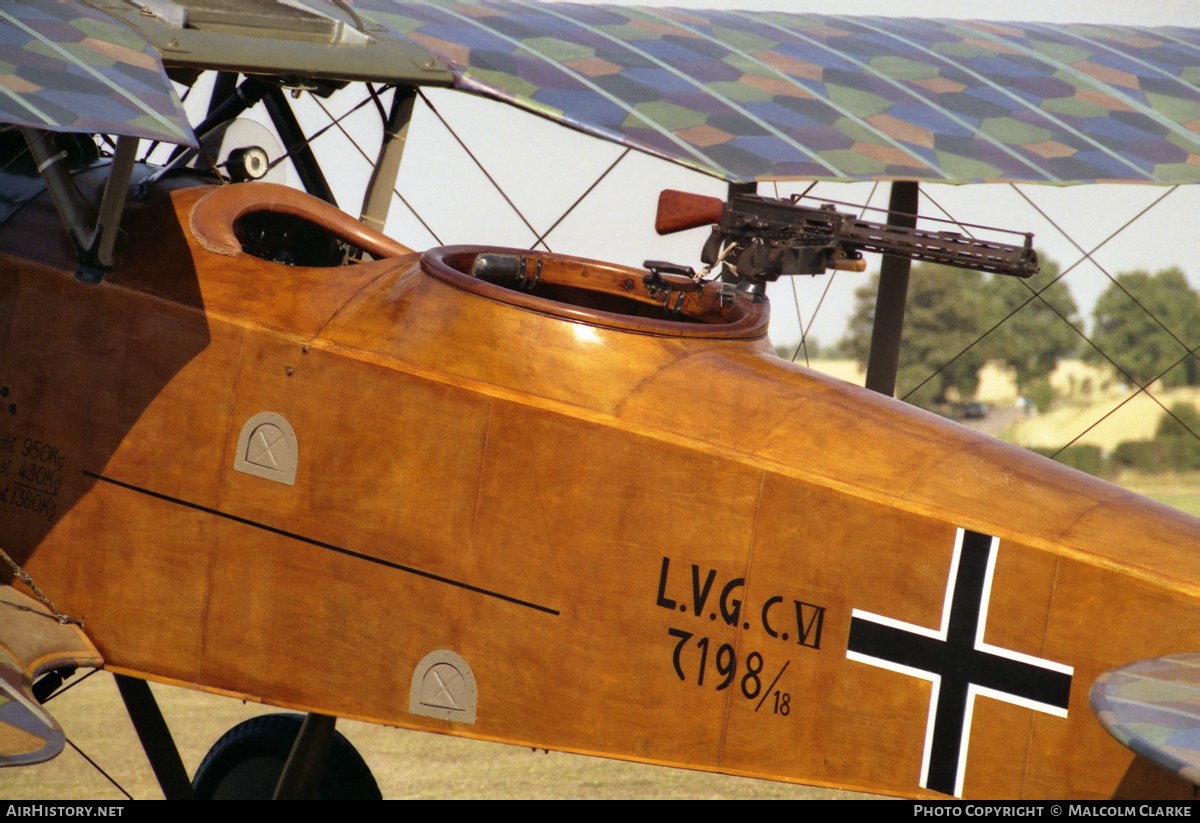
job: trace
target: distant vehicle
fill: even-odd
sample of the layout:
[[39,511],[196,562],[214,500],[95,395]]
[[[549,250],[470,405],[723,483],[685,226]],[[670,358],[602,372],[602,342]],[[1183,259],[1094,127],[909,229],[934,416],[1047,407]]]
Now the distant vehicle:
[[963,405],[962,412],[963,419],[983,419],[987,417],[989,410],[985,404],[978,402],[970,402]]

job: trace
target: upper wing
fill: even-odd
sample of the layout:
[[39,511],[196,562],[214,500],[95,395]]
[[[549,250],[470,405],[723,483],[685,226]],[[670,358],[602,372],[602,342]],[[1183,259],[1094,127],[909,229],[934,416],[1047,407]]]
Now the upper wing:
[[155,49],[130,28],[80,3],[20,2],[0,6],[0,122],[59,132],[122,134],[195,146],[195,138]]
[[[1200,32],[1192,30],[859,18],[767,12],[717,12],[485,0],[179,0],[90,0],[151,40],[166,65],[415,84],[450,84],[513,103],[563,123],[730,180],[815,179],[844,180],[906,179],[951,182],[1019,181],[1058,184],[1110,181],[1163,183],[1200,182]],[[91,109],[111,106],[117,93],[101,89],[70,98],[94,125]],[[161,117],[178,119],[177,105],[117,85]],[[21,73],[0,78],[0,91],[21,103],[27,95]],[[81,5],[43,1],[37,5],[67,17]],[[57,42],[72,28],[55,24],[48,39]],[[0,40],[0,61],[9,60],[12,47]],[[113,43],[106,30],[86,42]],[[130,129],[134,116],[107,118]]]
[[460,86],[503,99],[579,128],[732,180],[805,179],[911,179],[950,182],[1023,181],[1061,184],[1099,181],[1188,182],[1200,181],[1200,31],[840,17],[768,12],[721,12],[478,0],[360,0],[359,12],[449,58]]
[[232,71],[305,79],[310,77],[418,85],[452,85],[454,76],[427,50],[405,36],[406,32],[372,23],[351,0],[113,0],[88,0],[91,4],[136,29],[158,48],[164,61],[171,66]]

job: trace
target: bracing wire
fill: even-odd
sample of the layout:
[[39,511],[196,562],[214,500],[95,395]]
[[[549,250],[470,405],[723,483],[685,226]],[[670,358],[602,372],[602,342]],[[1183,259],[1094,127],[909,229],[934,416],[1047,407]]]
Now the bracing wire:
[[1200,348],[1199,346],[1188,351],[1144,386],[1133,383],[1139,387],[1113,408],[1082,431],[1074,438],[1056,451],[1051,457],[1055,457],[1128,403],[1140,394],[1144,393],[1153,400],[1177,422],[1195,437],[1200,440],[1200,436],[1189,427],[1172,412],[1164,406],[1162,402],[1150,392],[1147,387],[1162,377],[1190,357],[1194,356]]
[[[1089,261],[1094,265],[1121,291],[1151,319],[1172,337],[1182,348],[1187,349],[1187,345],[1152,312],[1146,307],[1133,295],[1109,272],[1095,260],[1092,256],[1096,250],[1086,253],[1070,235],[1031,201],[1024,192],[1014,186],[1013,188],[1045,219],[1084,255],[1079,262],[1085,259]],[[1178,188],[1178,185],[1171,187],[1158,198],[1115,232],[1109,238],[1114,237],[1151,209],[1155,207]]]
[[[397,187],[393,186],[392,192],[417,220],[428,233],[434,238],[436,245],[444,245],[442,241],[437,234],[404,196],[400,194]],[[367,153],[328,110],[314,94],[313,99],[322,110],[347,138],[363,158],[369,163],[374,162]],[[381,103],[377,98],[378,94],[375,89],[369,87],[371,95],[375,102],[386,128],[387,118]]]
[[[73,749],[88,763],[128,799],[133,800],[133,796],[107,772],[68,737],[64,737],[65,741]],[[43,701],[43,705],[64,694],[76,686],[85,681],[100,671],[100,669],[92,669],[91,671],[48,696]]]
[[[267,168],[268,172],[284,161],[289,159],[294,152],[305,146],[311,146],[314,141],[336,126],[344,132],[341,122],[371,102],[369,95],[338,118],[331,118],[332,122],[292,146],[288,147],[284,153],[270,163]],[[313,95],[314,100],[318,99]]]
[[[807,347],[807,337],[816,312],[810,319],[807,327],[803,319],[795,278],[789,278],[797,320],[800,332],[800,339],[790,359],[794,363],[802,350],[804,352],[805,366],[811,366]],[[773,181],[774,194],[777,200],[780,196],[778,182]],[[805,190],[805,195],[817,184],[813,183]]]
[[531,250],[540,244],[549,251],[549,247],[545,240],[574,210],[579,204],[583,202],[632,150],[631,148],[626,148],[600,176],[572,204],[545,232],[538,236],[536,241],[530,246]]
[[71,746],[79,755],[124,795],[128,800],[134,800],[133,796],[99,765],[72,741],[68,738],[65,738],[67,744]]
[[[1173,192],[1178,186],[1172,187],[1114,231],[1088,252],[1018,188],[1012,187],[1083,255],[1051,281],[1036,291],[1025,280],[1020,281],[1031,293],[1030,297],[990,327],[901,398],[906,399],[965,354],[1035,299],[1040,300],[1131,384],[1137,387],[1136,391],[1074,438],[1051,455],[1056,456],[1139,394],[1144,393],[1194,437],[1200,440],[1200,434],[1194,431],[1149,390],[1149,386],[1195,353],[1197,349],[1190,349],[1146,307],[1117,282],[1115,277],[1094,260],[1093,255]],[[1044,293],[1085,261],[1091,261],[1112,282],[1186,350],[1186,354],[1144,386],[1135,380],[1092,340],[1044,297]],[[949,213],[922,189],[922,194],[936,208],[948,217]]]
[[[1196,353],[1196,348],[1190,348],[1152,312],[1138,300],[1110,273],[1090,256],[1097,250],[1084,254],[1093,264],[1136,305],[1175,340],[1186,353],[1169,367],[1143,386],[1134,380],[1091,340],[1080,332],[1086,342],[1098,352],[1123,375],[1132,384],[1139,388],[1116,408],[1122,406],[1136,395],[1143,392],[1161,408],[1170,417],[1178,423],[1195,438],[1200,439],[1200,435],[1183,421],[1155,395],[1149,391],[1149,386]],[[1160,203],[1177,189],[1178,185],[1171,187],[1153,202],[1115,231],[1105,242],[1123,231],[1131,224]],[[1014,186],[1015,190],[1082,253],[1083,249],[1072,238],[1021,191]],[[1113,409],[1099,420],[1059,450],[1055,455],[1074,443],[1085,433],[1117,410]]]
[[[807,338],[839,271],[835,270],[828,277],[824,288],[806,326],[803,320],[794,278],[790,278],[795,308],[798,322],[801,332],[801,339],[791,357],[791,362],[796,362],[797,358],[803,349],[806,367],[810,365],[807,347]],[[873,185],[860,216],[866,211],[878,187],[878,180]],[[799,195],[797,199],[805,197],[817,185],[814,181]],[[778,198],[778,186],[776,182],[775,187],[776,198]]]
[[418,94],[432,112],[449,132],[480,170],[501,196],[510,206],[521,221],[525,224],[536,238],[538,233],[524,215],[499,184],[486,169],[480,161],[440,113],[424,93],[423,89],[418,89]]
[[92,669],[89,672],[49,695],[42,701],[43,705],[69,691],[76,686],[85,681],[102,669]]

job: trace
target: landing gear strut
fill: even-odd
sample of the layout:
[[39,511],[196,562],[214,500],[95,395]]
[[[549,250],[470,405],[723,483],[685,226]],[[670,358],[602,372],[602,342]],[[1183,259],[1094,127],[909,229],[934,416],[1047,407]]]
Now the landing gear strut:
[[334,718],[320,715],[271,714],[250,719],[236,726],[220,738],[204,758],[193,780],[196,798],[203,799],[381,799],[381,794],[369,768],[350,742],[333,728]]
[[324,715],[272,714],[253,718],[237,725],[221,737],[205,756],[192,780],[188,781],[183,763],[147,682],[116,674],[117,685],[166,799],[382,799],[371,770],[347,738],[335,730],[336,718]]

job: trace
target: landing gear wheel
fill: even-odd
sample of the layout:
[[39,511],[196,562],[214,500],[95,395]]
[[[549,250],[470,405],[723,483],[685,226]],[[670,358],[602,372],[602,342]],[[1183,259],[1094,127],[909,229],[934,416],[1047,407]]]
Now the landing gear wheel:
[[[304,717],[293,714],[270,714],[244,721],[226,732],[207,753],[192,780],[197,799],[271,799],[293,744],[300,731]],[[318,789],[318,798],[325,800],[381,799],[381,793],[369,768],[354,747],[341,733],[335,732],[324,775]]]

